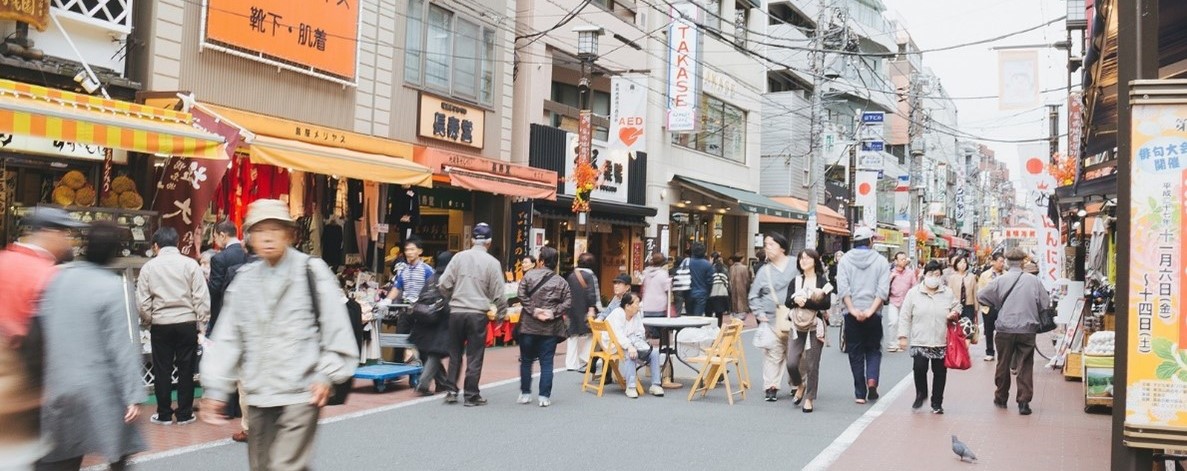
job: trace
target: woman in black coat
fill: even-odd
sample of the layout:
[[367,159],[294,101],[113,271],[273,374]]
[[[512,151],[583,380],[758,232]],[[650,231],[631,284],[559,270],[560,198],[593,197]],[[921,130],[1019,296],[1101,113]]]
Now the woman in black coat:
[[568,314],[568,339],[566,343],[566,369],[570,371],[583,371],[590,361],[591,331],[587,319],[597,316],[600,306],[600,289],[594,270],[596,266],[596,260],[593,254],[587,252],[579,255],[577,267],[567,278],[570,288],[571,302]]
[[[443,366],[443,360],[449,357],[450,344],[448,314],[448,299],[446,299],[442,307],[432,319],[417,318],[417,316],[407,316],[414,321],[408,338],[417,348],[423,360],[423,368],[419,383],[416,388],[417,393],[424,396],[433,394],[429,388],[430,379],[436,383],[438,388],[447,379],[445,370]],[[442,251],[436,257],[436,266],[434,272],[427,281],[421,295],[421,299],[430,300],[424,295],[431,290],[439,293],[436,288],[438,279],[445,271],[453,253],[449,251]]]

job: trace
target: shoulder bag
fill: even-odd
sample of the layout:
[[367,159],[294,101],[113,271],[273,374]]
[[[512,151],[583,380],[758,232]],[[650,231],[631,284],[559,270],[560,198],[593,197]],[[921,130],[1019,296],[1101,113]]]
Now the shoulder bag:
[[773,300],[775,307],[774,318],[774,326],[776,331],[782,333],[789,333],[793,327],[793,323],[791,319],[791,309],[777,299],[774,288],[770,270],[766,272],[770,298]]
[[[815,328],[817,315],[816,311],[809,309],[800,307],[790,308],[790,315],[793,326],[797,331],[806,332],[813,330]],[[804,277],[801,275],[795,279],[796,288],[794,292],[789,292],[789,299],[803,289]]]
[[[310,294],[313,309],[319,334],[321,330],[321,312],[317,290],[316,279],[311,263],[307,262],[306,267],[306,274],[308,287]],[[336,383],[331,385],[332,389],[330,398],[327,401],[327,405],[344,405],[353,387],[353,377],[341,383]]]

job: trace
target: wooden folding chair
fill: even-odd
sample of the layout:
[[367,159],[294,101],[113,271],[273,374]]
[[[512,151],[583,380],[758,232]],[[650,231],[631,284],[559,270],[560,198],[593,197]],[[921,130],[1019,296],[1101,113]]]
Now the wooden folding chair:
[[740,381],[739,388],[747,390],[751,388],[751,383],[748,368],[748,363],[745,356],[745,346],[742,342],[740,335],[745,328],[744,321],[731,316],[727,318],[727,323],[732,322],[740,325],[739,332],[739,337],[736,342],[738,358],[738,373],[740,376]]
[[[583,377],[582,392],[591,389],[596,391],[598,397],[602,396],[604,390],[607,374],[612,375],[613,381],[625,389],[626,385],[625,379],[618,370],[618,364],[624,357],[625,351],[617,340],[616,335],[605,320],[589,319],[589,323],[592,333],[593,340],[590,350],[590,362]],[[595,377],[592,372],[593,359],[601,359],[603,365],[599,374]],[[639,394],[643,394],[641,383],[636,375],[636,387]],[[609,349],[602,342],[603,338],[608,338]],[[595,379],[597,383],[591,383],[591,379]]]
[[[710,389],[715,388],[718,382],[724,382],[729,403],[734,404],[733,395],[738,394],[745,400],[746,389],[740,387],[744,384],[739,369],[739,352],[742,327],[741,323],[728,323],[721,330],[711,346],[706,350],[705,355],[690,359],[691,362],[701,363],[700,372],[691,389],[688,398],[690,402],[699,391],[704,398]],[[728,377],[729,368],[732,363],[734,367],[735,375],[740,389],[735,392]]]

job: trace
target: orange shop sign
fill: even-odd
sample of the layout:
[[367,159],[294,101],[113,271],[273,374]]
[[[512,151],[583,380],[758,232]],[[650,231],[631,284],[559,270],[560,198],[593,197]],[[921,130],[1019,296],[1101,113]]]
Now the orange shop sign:
[[10,20],[28,23],[39,31],[44,31],[47,27],[49,19],[49,14],[50,0],[0,0],[0,20]]
[[341,81],[353,82],[356,72],[359,24],[359,0],[205,0],[203,38],[203,45],[288,69]]

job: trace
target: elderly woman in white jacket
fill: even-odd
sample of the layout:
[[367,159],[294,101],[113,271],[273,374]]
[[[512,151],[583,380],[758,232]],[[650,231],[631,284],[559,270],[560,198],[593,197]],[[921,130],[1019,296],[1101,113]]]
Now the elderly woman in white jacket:
[[898,335],[900,349],[907,350],[914,361],[913,370],[917,396],[911,408],[918,409],[928,397],[927,371],[930,363],[934,380],[931,393],[931,405],[933,414],[943,414],[942,404],[947,372],[944,361],[947,347],[948,322],[957,319],[960,314],[960,301],[954,292],[944,283],[942,274],[943,268],[939,261],[932,260],[925,266],[923,282],[911,289],[906,296],[900,311]]

